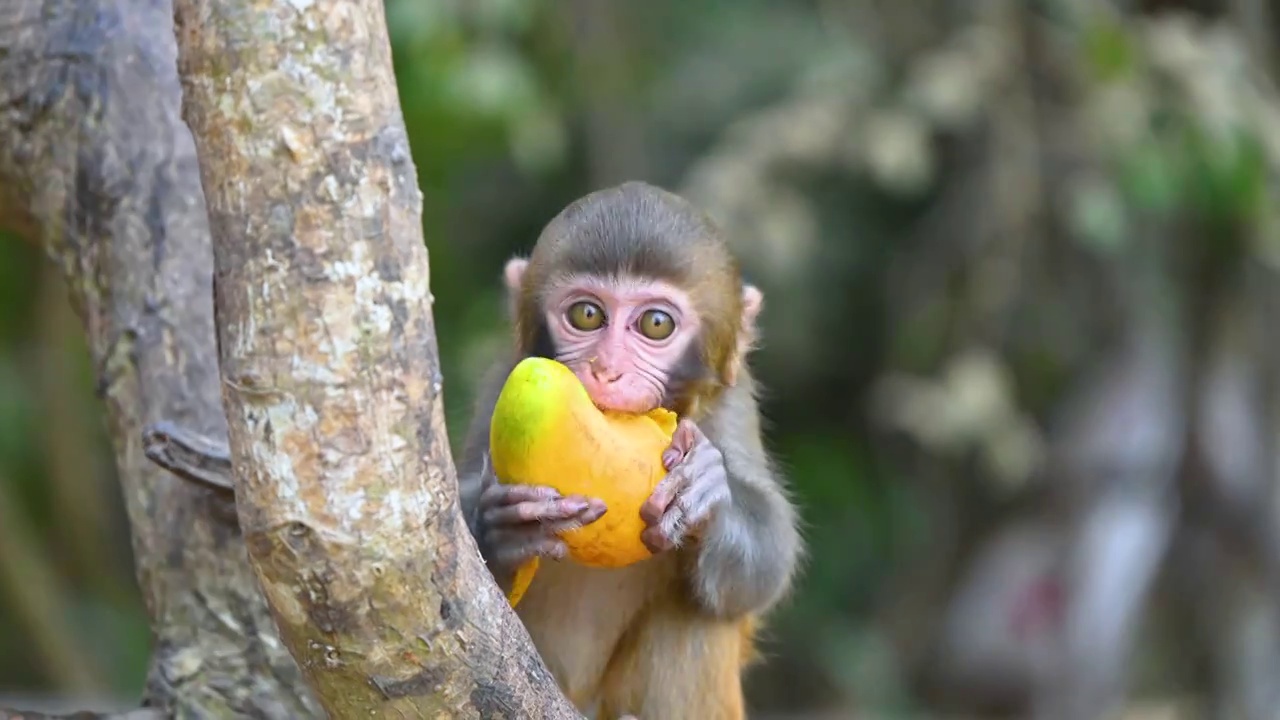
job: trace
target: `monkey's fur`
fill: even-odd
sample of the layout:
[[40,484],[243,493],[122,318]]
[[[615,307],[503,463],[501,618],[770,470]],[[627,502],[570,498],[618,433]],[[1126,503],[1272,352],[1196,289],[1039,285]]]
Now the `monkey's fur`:
[[502,383],[517,361],[532,355],[556,358],[555,340],[545,320],[547,289],[581,276],[641,278],[669,283],[683,290],[699,315],[698,335],[675,367],[668,368],[664,405],[693,421],[722,457],[731,500],[715,508],[692,538],[643,562],[621,569],[595,569],[546,559],[517,609],[540,653],[564,691],[579,708],[605,719],[633,713],[643,720],[710,720],[744,718],[740,672],[754,654],[753,638],[758,619],[789,591],[802,550],[797,518],[783,482],[764,447],[754,381],[744,359],[753,341],[761,294],[742,281],[736,261],[711,221],[683,199],[647,184],[632,182],[588,195],[563,210],[543,231],[528,262],[512,260],[506,274],[514,318],[514,348],[493,367],[478,400],[459,468],[463,511],[500,585],[509,587],[512,569],[494,561],[480,508],[481,493],[496,481],[488,463],[489,421]]

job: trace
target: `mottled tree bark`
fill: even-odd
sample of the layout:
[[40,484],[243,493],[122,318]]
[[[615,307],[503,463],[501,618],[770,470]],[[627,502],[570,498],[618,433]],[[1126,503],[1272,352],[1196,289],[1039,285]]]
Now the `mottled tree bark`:
[[256,0],[177,0],[176,7],[185,116],[196,138],[214,242],[215,290],[224,396],[239,519],[256,570],[283,637],[332,717],[523,718],[577,717],[538,657],[526,632],[493,582],[460,515],[454,470],[446,435],[419,193],[394,80],[383,8],[379,0],[318,0],[266,3]]
[[154,709],[142,709],[119,713],[101,713],[83,712],[66,715],[51,715],[40,712],[20,711],[7,711],[0,708],[0,720],[162,720],[166,715],[162,711]]
[[225,435],[214,338],[209,235],[193,143],[181,117],[171,5],[167,0],[5,0],[0,5],[0,222],[44,243],[65,274],[75,306],[85,325],[97,369],[131,525],[137,575],[154,629],[155,652],[144,702],[177,717],[237,717],[302,718],[319,712],[293,660],[280,643],[236,527],[210,512],[227,501],[216,492],[181,480],[146,460],[140,438],[145,425],[169,420],[213,437]]

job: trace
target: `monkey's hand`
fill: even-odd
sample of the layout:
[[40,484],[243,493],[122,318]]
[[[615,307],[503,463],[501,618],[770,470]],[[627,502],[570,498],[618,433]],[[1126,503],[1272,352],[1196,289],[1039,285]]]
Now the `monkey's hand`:
[[505,485],[495,481],[486,487],[479,499],[478,538],[482,552],[501,587],[510,582],[510,575],[526,561],[536,556],[559,560],[567,555],[567,547],[557,534],[592,523],[605,514],[607,508],[602,500],[575,495],[565,497],[552,487],[525,485]]
[[642,540],[653,553],[669,550],[699,536],[700,532],[716,510],[730,501],[730,489],[723,455],[691,420],[681,419],[678,424],[670,446],[663,454],[663,463],[668,472],[639,511],[648,528],[642,533]]

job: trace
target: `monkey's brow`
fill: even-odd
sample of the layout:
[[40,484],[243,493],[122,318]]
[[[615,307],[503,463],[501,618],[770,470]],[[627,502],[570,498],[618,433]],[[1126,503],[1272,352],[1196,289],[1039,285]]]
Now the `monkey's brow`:
[[569,272],[557,278],[555,284],[562,286],[575,286],[593,290],[606,289],[610,290],[627,289],[631,286],[646,288],[652,288],[656,285],[661,286],[661,290],[651,290],[640,297],[642,302],[649,302],[683,296],[676,283],[661,277],[654,277],[640,273],[616,272],[606,274],[590,272]]

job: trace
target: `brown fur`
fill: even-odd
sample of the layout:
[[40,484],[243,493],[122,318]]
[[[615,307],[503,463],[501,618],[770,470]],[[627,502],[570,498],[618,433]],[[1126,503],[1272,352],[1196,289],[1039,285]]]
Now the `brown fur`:
[[681,198],[641,183],[631,183],[590,195],[568,207],[544,230],[525,269],[514,308],[516,352],[494,367],[479,398],[460,466],[463,510],[474,533],[479,531],[476,505],[484,487],[489,419],[503,381],[518,359],[535,353],[546,337],[541,300],[552,282],[576,273],[641,275],[671,281],[690,293],[702,323],[696,354],[687,359],[689,384],[680,405],[722,453],[733,492],[732,505],[716,517],[700,541],[625,568],[608,570],[546,560],[516,610],[567,697],[584,711],[598,710],[603,719],[634,713],[641,720],[737,720],[745,716],[740,672],[755,657],[754,636],[760,618],[788,589],[801,550],[794,511],[764,449],[753,380],[742,359],[751,343],[754,311],[744,312],[744,303],[759,305],[759,292],[744,287],[735,261],[710,222]]
[[589,569],[565,563],[545,563],[517,610],[551,671],[571,701],[584,711],[598,706],[601,718],[616,718],[627,712],[642,718],[737,719],[744,717],[740,672],[751,655],[754,619],[714,621],[706,618],[678,592],[678,558],[666,555],[622,570]]

